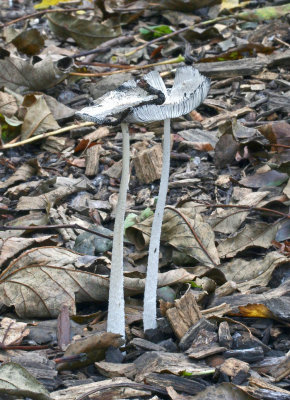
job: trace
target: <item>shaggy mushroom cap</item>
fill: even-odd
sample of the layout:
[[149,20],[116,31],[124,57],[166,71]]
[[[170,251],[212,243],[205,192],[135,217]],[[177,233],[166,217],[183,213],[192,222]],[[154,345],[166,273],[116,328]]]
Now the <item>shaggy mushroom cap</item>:
[[177,68],[173,86],[172,89],[167,89],[162,79],[157,71],[153,71],[143,77],[153,87],[163,92],[165,96],[165,100],[162,105],[149,104],[134,108],[130,114],[125,118],[126,122],[152,122],[154,121],[175,118],[188,113],[199,106],[207,96],[210,86],[210,80],[206,77],[200,74],[198,70],[190,66],[185,66]]
[[[115,122],[107,118],[121,119],[125,122],[151,122],[159,120],[164,120],[168,118],[175,118],[188,113],[197,107],[206,97],[210,87],[210,80],[204,76],[200,74],[198,70],[190,66],[177,67],[174,83],[171,89],[166,88],[164,82],[157,71],[153,71],[145,75],[142,79],[137,81],[131,80],[126,82],[116,89],[107,93],[95,101],[93,105],[76,112],[76,116],[89,121],[95,122],[99,125],[113,123]],[[162,96],[162,100],[158,99],[158,94],[153,94],[152,91],[144,89],[141,81],[147,82],[151,88],[156,89]]]
[[[74,114],[78,117],[85,120],[94,122],[100,125],[108,123],[108,118],[113,118],[118,119],[123,113],[130,112],[135,107],[144,103],[154,101],[158,96],[155,94],[151,94],[138,85],[139,81],[130,80],[121,85],[115,90],[109,92],[99,98],[92,105],[82,109]],[[146,75],[143,79],[146,80]],[[125,118],[123,120],[127,122]]]

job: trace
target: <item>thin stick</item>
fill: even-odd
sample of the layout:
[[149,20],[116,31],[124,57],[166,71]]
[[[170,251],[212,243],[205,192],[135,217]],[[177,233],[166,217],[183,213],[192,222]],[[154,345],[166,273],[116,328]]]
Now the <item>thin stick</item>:
[[97,232],[93,230],[82,226],[78,224],[61,224],[57,225],[49,225],[29,226],[0,226],[0,231],[17,230],[22,230],[27,231],[25,230],[38,231],[46,230],[61,229],[76,229],[83,230],[85,231],[101,237],[104,238],[112,240],[114,238],[110,235],[106,235],[102,233]]
[[[185,60],[183,56],[179,55],[178,57],[164,61],[156,63],[144,65],[142,66],[135,66],[126,68],[126,72],[154,67],[158,66],[163,65],[178,63],[182,62]],[[69,75],[75,76],[94,77],[110,76],[109,75],[124,73],[124,69],[123,68],[120,70],[107,72],[99,73],[86,73],[70,72]]]
[[[257,211],[271,213],[283,218],[290,219],[290,215],[285,213],[280,212],[278,211],[263,207],[255,207],[243,205],[233,204],[213,204],[195,199],[193,199],[194,201],[203,205],[206,207],[211,208],[237,208],[242,210]],[[179,203],[179,205],[181,204],[183,203]]]
[[28,139],[18,142],[5,144],[1,146],[0,147],[1,150],[16,147],[46,138],[52,136],[72,130],[84,127],[94,126],[96,124],[93,122],[85,122],[77,124],[76,124],[66,127],[53,131],[38,135],[32,137]]
[[144,326],[144,331],[151,329],[155,329],[157,325],[156,318],[157,313],[156,306],[158,275],[160,241],[160,239],[165,205],[168,187],[170,164],[170,119],[166,119],[164,124],[163,160],[161,178],[157,204],[152,225],[148,261],[144,297],[144,312],[143,316]]
[[[23,16],[8,22],[0,25],[0,28],[2,28],[18,23],[18,22],[33,18],[35,18],[44,14],[48,13],[65,12],[69,12],[80,11],[80,9],[79,8],[75,8],[65,9],[60,8],[58,9],[49,9],[41,10],[31,14]],[[81,10],[94,10],[94,8],[84,8]]]
[[121,123],[123,138],[122,174],[115,219],[113,241],[110,281],[109,294],[109,301],[107,325],[107,332],[110,332],[118,334],[125,338],[125,317],[124,294],[123,260],[124,225],[124,220],[126,208],[127,191],[129,180],[130,147],[130,137],[127,123]]

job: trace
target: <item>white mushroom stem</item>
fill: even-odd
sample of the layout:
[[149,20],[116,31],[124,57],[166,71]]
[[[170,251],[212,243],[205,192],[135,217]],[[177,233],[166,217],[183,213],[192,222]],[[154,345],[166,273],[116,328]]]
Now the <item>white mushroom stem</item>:
[[122,174],[115,219],[113,240],[112,255],[109,293],[109,302],[107,324],[107,332],[110,332],[118,334],[125,338],[125,315],[124,292],[123,263],[123,251],[124,229],[124,222],[126,207],[126,202],[129,179],[130,147],[130,143],[129,132],[127,123],[122,123],[121,126],[123,137],[123,145]]
[[144,298],[144,315],[143,313],[144,330],[153,329],[157,327],[156,317],[157,309],[156,311],[157,292],[159,257],[160,241],[163,217],[167,194],[170,165],[170,150],[171,146],[170,139],[170,119],[165,119],[164,124],[163,155],[163,160],[161,178],[157,204],[152,225],[148,261]]

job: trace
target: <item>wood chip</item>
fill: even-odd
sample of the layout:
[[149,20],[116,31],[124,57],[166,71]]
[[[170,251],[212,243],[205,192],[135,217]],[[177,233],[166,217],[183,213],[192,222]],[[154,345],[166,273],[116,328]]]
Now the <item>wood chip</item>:
[[194,295],[190,289],[189,291],[178,300],[175,301],[175,307],[167,310],[166,314],[172,328],[176,336],[180,339],[185,335],[189,328],[201,319],[201,313],[198,306]]
[[158,144],[149,149],[147,149],[138,154],[133,160],[134,165],[136,173],[136,175],[140,182],[145,183],[150,183],[156,180],[160,179],[161,175],[162,163],[162,156],[163,154],[162,149],[162,145]]
[[85,173],[88,177],[89,176],[97,175],[99,167],[99,158],[102,147],[101,145],[96,145],[87,149],[86,154],[86,168]]

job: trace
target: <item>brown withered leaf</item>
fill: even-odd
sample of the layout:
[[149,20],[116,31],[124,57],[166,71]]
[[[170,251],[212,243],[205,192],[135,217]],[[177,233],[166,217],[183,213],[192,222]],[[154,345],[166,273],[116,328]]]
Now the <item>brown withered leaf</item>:
[[269,224],[261,222],[257,222],[254,224],[248,224],[238,233],[233,237],[228,238],[222,241],[218,246],[218,253],[221,258],[229,258],[234,257],[238,253],[242,251],[253,247],[257,247],[268,248],[271,244],[274,239],[279,228],[279,224]]
[[[250,210],[241,211],[236,208],[230,209],[218,209],[214,212],[207,218],[207,222],[211,225],[214,231],[221,232],[227,234],[236,232],[242,223],[246,218],[250,212]],[[242,205],[250,207],[256,206],[269,192],[265,191],[263,192],[253,192],[245,195],[239,202],[234,204]]]
[[198,376],[204,374],[210,374],[214,372],[213,368],[209,367],[203,362],[201,361],[197,363],[193,361],[183,353],[173,353],[158,351],[159,352],[154,351],[150,352],[146,352],[134,361],[134,363],[136,370],[136,375],[135,380],[138,382],[143,381],[146,376],[153,372],[160,373],[170,373],[176,375],[181,375],[183,371],[189,373],[193,376]]
[[30,29],[26,29],[23,31],[12,40],[12,42],[19,52],[21,52],[29,56],[39,54],[44,46],[44,38],[42,34],[40,33],[38,29],[34,28]]
[[237,258],[229,262],[222,265],[222,267],[218,267],[224,274],[228,281],[234,281],[238,290],[242,293],[246,293],[250,287],[266,286],[269,282],[275,269],[280,265],[284,263],[289,262],[288,258],[282,254],[274,251],[267,254],[264,258],[256,259],[249,261],[242,259]]
[[47,206],[51,206],[62,199],[72,194],[85,189],[88,187],[88,183],[85,179],[81,178],[77,179],[70,178],[58,177],[57,179],[51,180],[47,186],[53,186],[55,189],[49,191],[38,196],[22,196],[19,200],[17,204],[17,210],[46,210]]
[[27,397],[39,400],[50,400],[49,393],[44,386],[37,381],[27,370],[20,365],[12,362],[4,363],[0,366],[0,394],[7,395],[11,398],[23,398]]
[[23,123],[21,127],[21,139],[23,140],[35,135],[36,135],[53,130],[59,129],[59,125],[54,118],[50,109],[47,104],[43,95],[30,94],[25,96],[22,105],[22,107],[26,109],[26,111]]
[[0,91],[0,114],[1,114],[10,118],[11,117],[17,112],[18,108],[16,100],[13,95]]
[[28,335],[30,331],[25,322],[17,322],[16,320],[6,317],[4,318],[3,318],[1,322],[0,333],[0,343],[6,346],[11,345],[16,345],[21,343],[23,338]]
[[50,57],[47,57],[42,60],[32,64],[30,62],[20,58],[19,57],[9,56],[9,52],[5,51],[0,55],[0,87],[7,87],[18,92],[22,92],[28,89],[37,91],[38,90],[47,89],[53,87],[67,77],[68,73],[72,67],[72,61],[68,56],[57,61],[53,61]]
[[[167,208],[165,210],[162,227],[161,239],[165,244],[173,247],[178,251],[196,260],[200,263],[210,266],[214,266],[214,263],[219,264],[219,259],[214,240],[214,234],[210,225],[205,222],[200,214],[193,208],[189,206],[179,209]],[[134,225],[126,230],[126,236],[135,244],[138,249],[142,249],[147,245],[149,241],[153,217],[153,215],[143,221]],[[199,238],[200,244],[196,238]]]
[[118,348],[124,344],[124,341],[120,335],[109,332],[101,332],[75,341],[70,344],[64,353],[64,357],[81,354],[82,353],[86,353],[86,359],[83,361],[79,361],[64,363],[59,364],[57,370],[73,369],[77,369],[91,364],[97,361],[104,360],[106,351],[110,346]]
[[262,173],[255,173],[255,174],[242,179],[238,182],[245,187],[256,188],[271,186],[279,186],[283,183],[289,179],[288,174],[279,172],[275,170],[270,170],[270,171]]
[[5,239],[2,244],[0,239],[1,246],[0,257],[0,267],[5,262],[10,261],[14,256],[14,258],[22,251],[26,249],[36,245],[45,246],[56,244],[57,235],[43,235],[38,237],[30,238],[16,237],[12,237]]
[[[283,121],[284,122],[280,122],[270,123],[265,125],[261,125],[258,129],[270,142],[272,144],[288,145],[289,147],[290,141],[290,124],[287,123]],[[279,147],[273,146],[272,151],[282,152],[283,151],[283,147]]]
[[[94,391],[93,397],[96,399],[105,399],[105,396],[110,399],[119,399],[142,398],[150,395],[150,391],[146,391],[142,389],[138,389],[134,388],[134,382],[126,378],[115,378],[113,379],[107,379],[103,381],[95,382],[91,383],[87,383],[75,386],[71,386],[67,389],[63,389],[50,393],[50,399],[57,400],[75,400],[86,393]],[[120,387],[117,386],[119,383]]]
[[0,182],[0,189],[4,189],[9,187],[15,184],[15,183],[24,181],[25,182],[29,180],[32,176],[36,174],[36,168],[32,165],[29,163],[25,163],[17,169],[14,173],[14,174],[9,177],[6,181],[2,182]]
[[104,23],[99,23],[85,19],[82,19],[69,14],[57,13],[46,15],[52,30],[57,36],[65,39],[70,37],[74,39],[78,45],[84,48],[89,49],[93,48],[103,43],[103,42],[118,36],[121,34],[121,29],[116,24],[114,28],[112,18]]
[[[57,317],[63,305],[68,305],[71,314],[75,314],[76,303],[87,302],[103,302],[108,300],[109,277],[103,275],[99,275],[76,269],[75,264],[81,265],[82,255],[64,248],[48,247],[29,250],[12,262],[3,272],[0,276],[0,298],[4,304],[15,307],[16,313],[20,316],[34,318]],[[187,282],[193,279],[193,275],[181,268],[163,273],[158,275],[158,287]],[[143,293],[145,285],[145,279],[124,277],[124,289],[127,296]]]

